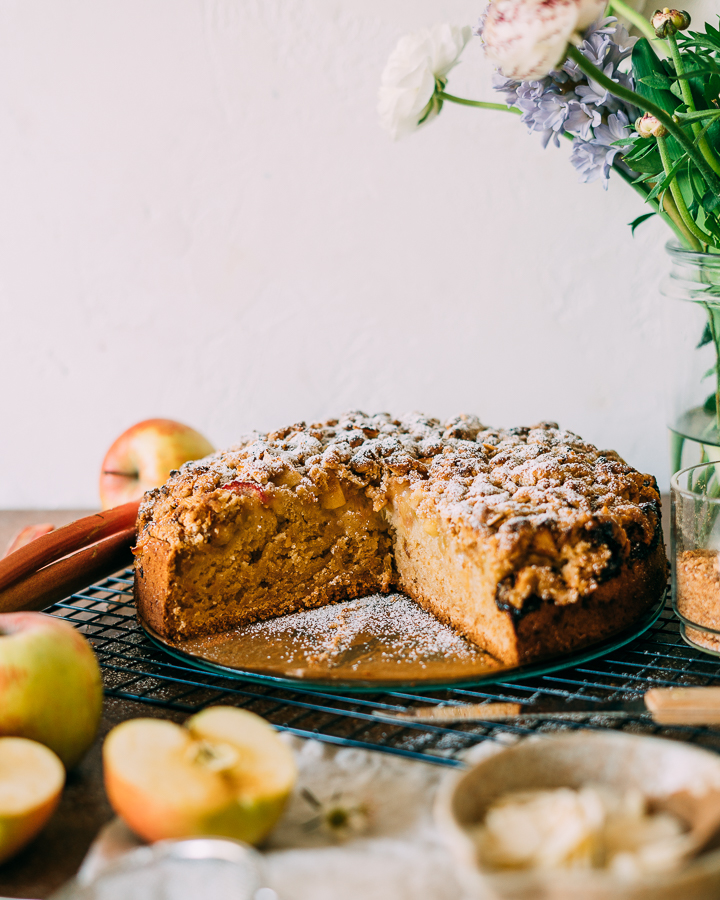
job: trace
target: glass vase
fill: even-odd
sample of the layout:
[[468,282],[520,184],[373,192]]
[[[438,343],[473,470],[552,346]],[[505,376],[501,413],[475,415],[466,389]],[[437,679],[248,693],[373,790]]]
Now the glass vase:
[[666,247],[671,261],[671,271],[661,284],[661,292],[665,300],[666,353],[663,362],[667,383],[667,408],[670,443],[671,474],[700,463],[720,461],[720,255],[687,250],[670,242]]

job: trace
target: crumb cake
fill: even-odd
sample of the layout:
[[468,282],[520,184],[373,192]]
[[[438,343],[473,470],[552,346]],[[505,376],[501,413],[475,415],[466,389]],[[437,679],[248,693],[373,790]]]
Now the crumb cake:
[[418,414],[398,418],[353,412],[338,419],[311,425],[300,423],[269,434],[252,434],[236,447],[183,467],[162,487],[147,493],[140,507],[135,572],[138,615],[161,635],[174,641],[225,631],[241,624],[396,587],[504,663],[513,665],[586,646],[629,626],[658,600],[666,584],[667,564],[660,523],[660,498],[654,478],[632,469],[613,451],[602,451],[552,422],[506,430],[485,427],[475,416],[463,415],[444,423]]

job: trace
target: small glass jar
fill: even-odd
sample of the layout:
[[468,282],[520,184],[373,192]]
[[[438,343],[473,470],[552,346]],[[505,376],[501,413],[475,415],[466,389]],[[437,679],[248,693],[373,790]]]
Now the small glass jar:
[[708,462],[685,469],[673,475],[671,479],[671,505],[672,601],[674,610],[681,622],[681,635],[686,642],[704,651],[720,656],[720,463]]
[[151,845],[139,846],[106,863],[88,880],[82,872],[52,896],[50,900],[158,900],[193,900],[206,897],[216,900],[278,900],[277,894],[270,888],[261,887],[263,874],[262,857],[253,848],[238,841],[224,838],[205,837],[197,838],[163,840]]
[[667,421],[670,430],[671,474],[701,462],[720,460],[720,255],[688,250],[672,242],[665,245],[671,261],[671,272],[660,285],[664,299],[665,351],[662,366],[666,377]]

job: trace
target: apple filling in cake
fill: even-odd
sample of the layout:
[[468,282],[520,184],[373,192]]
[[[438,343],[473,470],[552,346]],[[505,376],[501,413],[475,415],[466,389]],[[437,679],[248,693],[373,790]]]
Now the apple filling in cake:
[[342,506],[332,508],[338,494],[307,498],[287,484],[267,484],[259,491],[253,483],[235,481],[214,491],[206,508],[191,511],[180,527],[195,530],[201,538],[179,553],[161,537],[149,536],[136,560],[139,585],[162,584],[163,606],[142,602],[142,616],[162,634],[194,636],[227,630],[233,626],[363,594],[389,590],[393,580],[391,539],[384,515],[377,513],[357,489],[345,489]]
[[658,599],[665,587],[667,563],[660,528],[659,495],[653,478],[628,467],[614,451],[601,451],[552,423],[506,431],[484,427],[477,418],[465,415],[444,424],[417,414],[400,419],[351,413],[338,420],[307,426],[303,423],[268,435],[252,435],[240,446],[183,467],[161,488],[146,494],[139,515],[136,554],[136,592],[139,615],[158,633],[175,640],[222,632],[250,622],[361,595],[398,588],[503,662],[515,664],[588,645],[628,626]]

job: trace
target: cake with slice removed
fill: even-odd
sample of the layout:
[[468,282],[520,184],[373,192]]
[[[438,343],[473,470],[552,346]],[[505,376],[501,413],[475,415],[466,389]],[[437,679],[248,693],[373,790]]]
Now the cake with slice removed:
[[320,424],[300,423],[270,434],[252,434],[235,448],[182,467],[163,487],[147,493],[140,508],[135,573],[138,615],[160,635],[175,641],[224,631],[239,625],[364,594],[399,589],[504,663],[514,665],[577,649],[616,633],[639,619],[662,595],[668,574],[660,520],[660,498],[654,478],[631,469],[614,451],[601,451],[553,423],[506,430],[485,427],[475,416],[460,416],[446,423],[417,414],[398,418],[354,412]]

